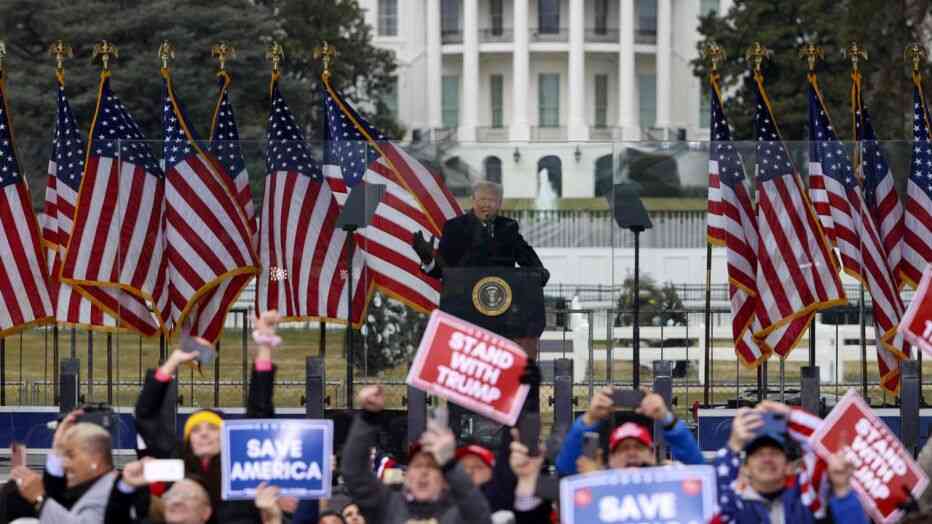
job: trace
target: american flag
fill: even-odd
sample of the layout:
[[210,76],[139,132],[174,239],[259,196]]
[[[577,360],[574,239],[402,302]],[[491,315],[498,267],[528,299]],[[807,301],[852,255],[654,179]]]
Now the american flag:
[[238,193],[233,179],[220,162],[205,152],[197,142],[174,90],[168,69],[162,71],[166,90],[163,111],[163,158],[166,182],[165,238],[170,306],[171,332],[182,330],[214,342],[220,336],[226,314],[244,287],[259,270],[249,225],[245,212],[237,198]]
[[[310,319],[335,320],[347,318],[346,286],[347,275],[344,251],[347,245],[345,232],[335,227],[339,208],[330,187],[324,181],[319,164],[313,159],[303,135],[280,90],[277,74],[272,83],[272,109],[268,120],[266,161],[267,170],[259,240],[262,269],[258,282],[257,307],[259,311],[276,309],[287,319]],[[365,297],[366,283],[361,281],[362,259],[358,250],[354,262],[354,311],[358,314],[354,320],[357,324]]]
[[852,91],[855,116],[855,132],[859,147],[865,204],[879,230],[888,266],[892,272],[898,289],[904,285],[903,273],[902,246],[904,230],[903,223],[904,210],[897,196],[893,175],[886,159],[886,155],[877,137],[871,122],[870,115],[862,100],[860,76],[855,77]]
[[61,281],[72,286],[127,327],[147,336],[157,335],[165,324],[168,298],[164,267],[162,229],[165,187],[162,172],[143,137],[140,129],[122,103],[110,90],[110,72],[101,72],[98,98],[83,175],[75,206],[74,223],[60,274]]
[[420,261],[411,246],[413,234],[418,231],[439,237],[445,222],[463,213],[458,203],[442,182],[415,159],[387,140],[384,135],[363,119],[324,81],[324,109],[326,117],[326,132],[324,173],[340,204],[344,202],[351,187],[361,181],[386,185],[386,192],[376,211],[371,225],[358,231],[359,247],[365,254],[366,269],[380,290],[418,310],[426,312],[436,308],[439,302],[440,285],[437,280],[426,275],[420,268]]
[[932,263],[932,144],[930,144],[930,122],[928,110],[923,91],[921,77],[914,74],[914,144],[912,152],[911,172],[907,184],[907,195],[904,220],[903,267],[904,278],[913,288],[917,287],[926,264]]
[[48,289],[48,276],[42,252],[39,224],[32,208],[28,187],[14,152],[13,135],[6,98],[4,73],[0,67],[0,337],[5,337],[33,325],[53,321],[53,308]]
[[763,83],[762,75],[755,72],[756,94],[755,132],[757,143],[757,172],[759,241],[757,250],[758,264],[756,280],[759,297],[757,315],[761,325],[760,337],[770,334],[784,326],[802,318],[810,318],[815,311],[847,303],[838,272],[827,241],[823,235],[812,207],[780,136]]
[[64,91],[64,85],[59,78],[56,127],[48,169],[48,178],[45,203],[45,221],[43,225],[43,236],[48,252],[49,285],[52,300],[55,305],[55,319],[61,324],[96,330],[113,331],[117,326],[116,319],[105,312],[92,301],[73,289],[70,285],[60,283],[58,278],[62,261],[62,254],[70,238],[77,197],[84,169],[85,146],[77,127],[71,108]]
[[820,174],[831,208],[831,219],[834,225],[835,242],[844,270],[868,288],[872,298],[874,319],[881,334],[877,349],[882,387],[893,392],[897,391],[899,381],[898,360],[908,358],[909,350],[897,329],[903,310],[893,269],[889,266],[880,233],[862,195],[860,182],[846,150],[838,140],[831,123],[814,75],[809,75],[809,88],[810,170]]
[[[716,205],[721,240],[726,249],[735,351],[745,366],[755,366],[764,360],[774,351],[783,357],[793,348],[809,322],[805,316],[774,330],[763,340],[755,339],[753,334],[762,330],[756,314],[759,298],[756,279],[758,264],[756,252],[759,242],[755,210],[746,185],[746,178],[742,160],[732,141],[729,127],[722,105],[717,75],[710,79],[711,121],[711,150],[709,167],[710,181],[714,178],[719,184],[715,193],[719,199]],[[709,205],[712,210],[713,191],[710,184]]]
[[245,211],[251,232],[255,235],[257,228],[257,219],[244,158],[240,146],[239,135],[232,104],[230,103],[228,89],[232,81],[230,74],[222,70],[218,75],[220,86],[220,94],[215,108],[211,126],[209,151],[220,161],[229,175],[233,178],[237,194],[237,200]]

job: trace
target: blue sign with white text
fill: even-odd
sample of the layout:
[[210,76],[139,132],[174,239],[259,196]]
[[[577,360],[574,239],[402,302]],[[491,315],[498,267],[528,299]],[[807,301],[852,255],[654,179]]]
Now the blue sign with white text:
[[605,523],[656,524],[703,524],[709,521],[717,511],[715,478],[713,466],[670,466],[662,467],[616,469],[572,476],[560,481],[561,522],[569,524],[601,524]]
[[227,500],[251,500],[255,498],[256,490],[262,482],[279,487],[281,496],[291,496],[301,499],[328,498],[331,491],[333,424],[331,420],[286,419],[244,419],[224,421],[222,432],[222,499]]

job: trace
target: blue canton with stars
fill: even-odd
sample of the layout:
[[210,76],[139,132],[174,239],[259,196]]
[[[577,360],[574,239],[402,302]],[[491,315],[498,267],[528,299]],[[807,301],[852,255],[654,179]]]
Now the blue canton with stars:
[[808,91],[809,101],[810,153],[810,161],[821,163],[823,175],[831,177],[842,184],[846,190],[855,190],[859,186],[847,151],[839,141],[832,127],[825,109],[822,105],[817,93],[810,84]]
[[5,93],[2,87],[0,87],[0,190],[12,184],[19,183],[22,179],[17,160],[13,151],[10,124],[6,108]]
[[745,176],[743,165],[740,156],[731,141],[731,132],[717,93],[714,89],[710,88],[711,112],[711,136],[712,142],[711,159],[718,162],[720,182],[734,188],[743,183]]
[[[185,134],[182,124],[188,127],[188,121],[177,99],[173,105],[168,83],[166,79],[165,98],[163,108],[163,157],[165,172],[182,162],[189,156],[195,154],[194,142]],[[179,110],[175,112],[175,104]]]
[[222,93],[214,129],[213,128],[209,150],[224,166],[231,177],[235,177],[245,169],[245,163],[240,147],[238,131],[232,106],[229,102],[226,88]]
[[917,87],[914,91],[914,143],[912,151],[912,159],[910,179],[932,199],[932,144],[929,139],[928,120],[928,111]]
[[768,108],[763,94],[758,86],[756,90],[756,110],[754,120],[755,137],[757,141],[757,156],[758,178],[762,180],[768,180],[778,177],[794,174],[794,169],[787,152],[781,141],[773,116]]
[[56,177],[58,181],[67,185],[76,192],[79,190],[84,168],[84,157],[85,151],[84,142],[80,135],[69,103],[65,95],[64,87],[60,85],[58,93],[57,124],[52,147],[52,156],[56,164]]
[[266,161],[268,172],[289,171],[296,172],[322,182],[323,178],[319,165],[312,158],[302,132],[296,122],[276,83],[273,88],[272,99],[272,110],[268,120]]
[[158,163],[149,148],[138,125],[128,112],[123,104],[112,92],[110,88],[110,79],[106,77],[101,92],[101,98],[92,135],[91,152],[95,156],[119,159],[142,166],[146,172],[160,177],[161,173]]
[[877,197],[877,190],[884,177],[889,176],[889,169],[884,150],[881,146],[873,127],[867,110],[858,99],[859,105],[857,109],[855,121],[856,127],[856,135],[860,141],[862,160],[863,188],[866,205],[875,210],[878,206]]
[[[385,141],[385,136],[358,115],[344,100],[335,99],[326,88],[323,94],[326,117],[325,134],[325,163],[339,165],[345,182],[349,186],[353,186],[363,179],[370,164],[379,159],[380,155],[376,147],[371,147],[365,135],[354,125],[353,120],[374,140],[378,142]],[[346,113],[340,109],[345,107]]]

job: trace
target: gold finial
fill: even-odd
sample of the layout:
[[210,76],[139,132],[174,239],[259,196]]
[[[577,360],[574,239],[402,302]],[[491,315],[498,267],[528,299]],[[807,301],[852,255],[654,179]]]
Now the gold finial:
[[63,64],[65,59],[74,57],[72,48],[61,40],[57,40],[56,42],[52,43],[48,51],[48,54],[56,59],[56,69],[60,74],[64,69]]
[[161,69],[169,69],[170,61],[175,58],[175,48],[168,40],[164,40],[159,47],[158,52],[158,56],[161,62]]
[[814,72],[817,59],[824,60],[824,49],[812,43],[808,43],[799,49],[799,57],[807,59],[809,72]]
[[236,57],[235,47],[230,46],[225,42],[221,42],[212,46],[212,55],[218,59],[220,72],[225,70],[225,62]]
[[724,61],[727,57],[726,51],[718,44],[714,41],[709,40],[704,46],[703,51],[705,57],[711,64],[711,71],[717,72],[718,63]]
[[919,72],[921,62],[925,60],[927,56],[927,52],[924,46],[920,45],[917,41],[908,45],[904,51],[904,57],[912,62],[912,68],[913,72]]
[[6,50],[4,41],[0,41],[0,72],[4,71],[3,70],[3,64],[5,57],[7,53]]
[[313,54],[314,59],[322,59],[324,68],[322,75],[328,81],[331,74],[330,67],[331,64],[336,55],[336,49],[328,44],[328,42],[324,41],[321,46],[315,47]]
[[108,71],[110,67],[110,62],[112,58],[118,58],[119,56],[118,48],[111,43],[105,40],[103,40],[94,45],[95,46],[92,59],[96,59],[99,57],[103,70]]
[[766,58],[773,56],[773,51],[764,47],[758,42],[754,42],[754,44],[746,50],[745,56],[747,60],[753,62],[754,72],[760,72],[762,62]]
[[280,67],[285,55],[282,47],[278,42],[274,42],[268,49],[266,53],[266,59],[271,61],[273,73],[277,73],[280,71]]
[[858,64],[859,58],[863,58],[866,62],[868,59],[867,51],[856,42],[852,41],[850,45],[843,51],[844,56],[850,59],[852,63],[852,68],[855,73],[859,70]]

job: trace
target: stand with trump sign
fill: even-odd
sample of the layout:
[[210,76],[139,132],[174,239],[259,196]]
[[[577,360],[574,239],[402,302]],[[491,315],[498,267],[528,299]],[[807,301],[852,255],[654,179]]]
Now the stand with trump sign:
[[513,426],[516,422],[530,387],[519,382],[527,363],[527,356],[517,343],[439,310],[433,310],[420,345],[407,377],[407,384],[424,391],[444,398],[502,424]]
[[331,487],[333,424],[330,420],[274,419],[224,420],[221,434],[222,500],[251,500],[255,498],[257,488],[263,482],[280,488],[280,495],[306,499],[326,498],[330,496]]
[[922,278],[908,309],[905,313],[898,329],[910,343],[917,346],[928,355],[932,356],[932,265],[927,265]]
[[681,466],[617,469],[577,475],[562,479],[560,485],[561,522],[568,524],[628,523],[633,524],[703,524],[709,522],[717,510],[715,473],[712,466]]
[[922,494],[928,483],[928,477],[915,462],[899,440],[873,412],[857,391],[852,389],[840,400],[820,427],[810,437],[810,443],[818,455],[825,460],[840,450],[855,468],[851,483],[859,496],[865,509],[878,524],[889,524],[897,521],[902,515],[901,504],[907,501],[908,493],[917,498]]

